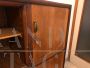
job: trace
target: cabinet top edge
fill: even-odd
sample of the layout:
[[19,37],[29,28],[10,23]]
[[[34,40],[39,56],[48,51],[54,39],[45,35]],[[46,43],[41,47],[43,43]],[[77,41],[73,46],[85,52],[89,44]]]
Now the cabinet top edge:
[[0,7],[3,3],[3,5],[6,4],[16,5],[27,4],[38,4],[45,5],[56,6],[60,7],[58,6],[62,7],[71,8],[71,5],[70,4],[66,4],[57,2],[54,2],[46,0],[0,0]]
[[51,6],[62,7],[67,8],[71,8],[71,5],[70,4],[66,4],[57,2],[55,2],[44,0],[30,0],[29,3],[32,4],[38,4]]

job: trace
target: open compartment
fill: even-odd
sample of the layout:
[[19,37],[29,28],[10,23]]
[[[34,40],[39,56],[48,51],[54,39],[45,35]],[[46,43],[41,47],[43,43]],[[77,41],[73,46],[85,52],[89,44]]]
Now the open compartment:
[[[0,34],[1,32],[0,36],[0,40],[4,38],[2,36],[6,37],[3,39],[7,38],[17,36],[20,36],[21,35],[23,31],[23,27],[22,22],[23,24],[23,20],[22,16],[23,18],[22,13],[22,8],[23,10],[22,6],[16,7],[18,6],[13,6],[15,7],[0,7]],[[6,36],[7,33],[7,37]],[[16,34],[16,35],[15,36],[15,34]],[[14,36],[12,36],[12,35],[13,35]]]
[[[8,51],[12,52],[16,51],[14,52],[17,53],[16,50],[23,50],[24,42],[24,37],[23,22],[23,6],[0,6],[0,50],[1,52],[0,53],[4,53],[4,52],[7,53]],[[21,55],[23,55],[23,53],[17,52]],[[0,55],[1,57],[1,54]]]

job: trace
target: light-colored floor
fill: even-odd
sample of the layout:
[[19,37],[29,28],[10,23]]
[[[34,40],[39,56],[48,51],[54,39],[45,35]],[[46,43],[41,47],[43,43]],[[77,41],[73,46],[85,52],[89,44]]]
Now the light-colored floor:
[[[77,68],[74,64],[69,61],[66,61],[65,63],[65,67],[63,68]],[[29,68],[27,66],[23,66],[25,67],[21,67],[24,68]]]
[[64,68],[77,68],[74,64],[69,61],[66,61],[65,66]]

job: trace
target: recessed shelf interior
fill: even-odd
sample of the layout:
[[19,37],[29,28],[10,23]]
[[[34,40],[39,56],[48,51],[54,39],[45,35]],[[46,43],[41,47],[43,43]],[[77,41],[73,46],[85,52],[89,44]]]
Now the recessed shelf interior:
[[22,47],[24,43],[22,42],[24,42],[23,37],[23,6],[0,6],[0,43],[1,47],[0,47],[2,51],[2,47],[8,47],[12,46],[17,45],[16,42],[11,43],[13,42],[8,42],[11,41],[15,41],[15,37],[18,37],[19,42],[21,45]]

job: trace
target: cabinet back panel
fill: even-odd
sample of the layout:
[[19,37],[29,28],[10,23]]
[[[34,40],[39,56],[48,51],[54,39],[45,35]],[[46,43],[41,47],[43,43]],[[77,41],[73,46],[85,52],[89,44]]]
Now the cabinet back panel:
[[1,7],[0,8],[0,28],[5,27],[7,26],[7,22],[5,21],[7,21],[6,17],[5,8]]
[[[9,7],[2,7],[0,8],[0,28],[2,27],[2,28],[6,28],[7,27],[7,28],[11,28],[14,27],[16,30],[17,31],[21,33],[22,37],[18,37],[20,43],[22,48],[22,51],[24,49],[24,44],[25,42],[24,42],[24,26],[23,25],[24,24],[24,20],[25,20],[23,17],[24,17],[24,14],[23,11],[25,11],[23,6],[9,6]],[[22,61],[25,61],[24,53],[21,53],[22,56],[21,57],[22,58]],[[10,46],[13,45],[14,45],[8,42],[9,44],[8,45],[10,45]],[[24,20],[23,19],[24,19]],[[10,40],[10,39],[9,40]],[[16,45],[17,46],[17,45]]]
[[6,10],[7,19],[8,27],[15,27],[17,30],[22,31],[23,18],[22,13],[23,12],[22,7],[8,7]]

